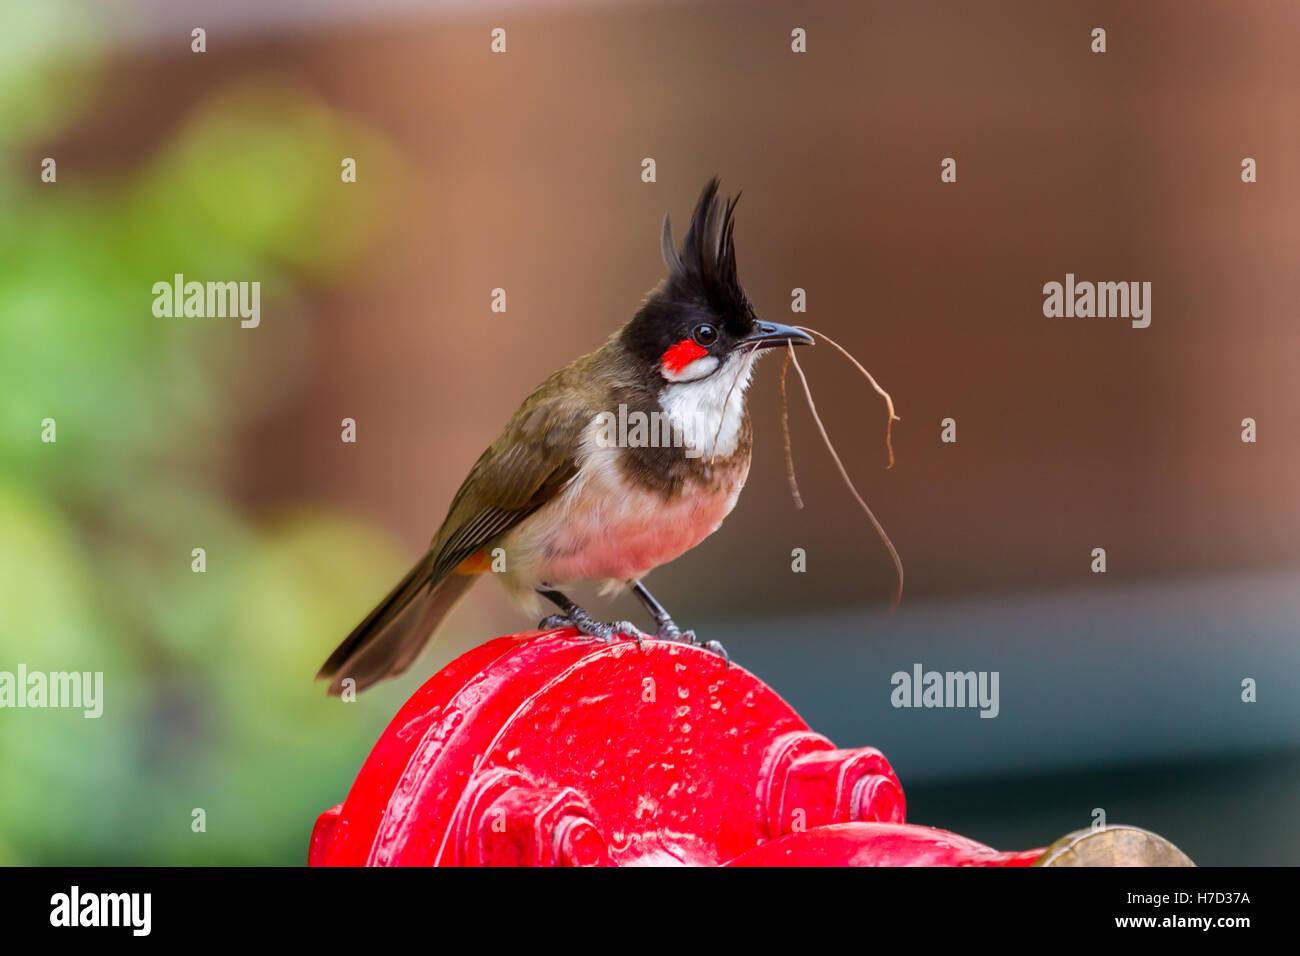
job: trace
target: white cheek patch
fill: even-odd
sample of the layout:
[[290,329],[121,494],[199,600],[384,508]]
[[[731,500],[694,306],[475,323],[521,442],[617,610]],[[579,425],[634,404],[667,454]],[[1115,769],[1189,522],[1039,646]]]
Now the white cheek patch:
[[717,357],[710,355],[705,355],[673,371],[662,365],[660,369],[661,374],[666,381],[672,383],[683,383],[692,382],[704,378],[716,371],[720,361]]
[[[749,384],[756,355],[750,352],[732,358],[716,375],[700,380],[678,381],[666,386],[660,393],[660,405],[675,427],[681,431],[685,448],[697,454],[728,457],[737,449],[745,412],[744,395]],[[705,362],[703,357],[691,365]]]

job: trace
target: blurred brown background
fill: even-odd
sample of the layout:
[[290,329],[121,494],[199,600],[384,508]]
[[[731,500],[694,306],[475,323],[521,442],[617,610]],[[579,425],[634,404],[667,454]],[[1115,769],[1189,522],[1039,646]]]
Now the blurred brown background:
[[[789,322],[791,289],[807,289],[806,323],[832,334],[867,365],[897,403],[896,468],[885,471],[882,404],[828,347],[804,358],[821,414],[848,467],[897,545],[908,572],[902,609],[884,615],[894,577],[887,557],[835,474],[797,390],[790,393],[794,454],[806,510],[795,511],[785,483],[774,360],[763,368],[751,395],[758,438],[750,483],[732,517],[712,539],[650,579],[683,624],[707,627],[841,745],[879,744],[898,766],[916,819],[1019,847],[1049,842],[1107,799],[1119,818],[1161,831],[1205,862],[1255,862],[1300,851],[1266,832],[1268,813],[1295,798],[1296,709],[1253,712],[1237,701],[1241,676],[1286,675],[1259,710],[1295,688],[1293,605],[1300,552],[1296,294],[1300,209],[1300,8],[1291,3],[869,3],[281,4],[153,3],[104,21],[111,36],[91,106],[76,125],[24,147],[31,161],[58,154],[61,178],[113,178],[147,163],[193,112],[227,87],[286,88],[360,124],[375,138],[318,155],[319,166],[266,167],[268,182],[332,181],[346,204],[383,218],[348,260],[287,279],[254,331],[209,324],[230,351],[220,382],[232,401],[256,396],[217,473],[221,486],[255,522],[308,502],[356,518],[391,536],[403,562],[425,547],[465,472],[523,398],[548,372],[601,342],[661,277],[658,224],[670,210],[680,236],[700,187],[715,173],[729,192],[744,188],[736,231],[741,277],[762,317]],[[887,675],[917,659],[933,666],[1004,667],[1002,717],[994,722],[889,711]],[[1152,282],[1150,328],[1119,319],[1043,317],[1043,283],[1079,280]],[[376,693],[389,714],[422,676],[468,647],[524,624],[492,585],[479,586],[409,681]],[[1209,753],[1244,761],[1241,774],[1290,768],[1244,789],[1272,796],[1234,808],[1227,795],[1116,777],[1114,767],[1159,766],[1187,781]],[[382,591],[360,588],[334,632],[303,636],[302,655],[321,659]],[[979,773],[1016,796],[975,813],[967,776]],[[356,155],[358,183],[337,183],[340,155]],[[208,29],[208,53],[189,52],[191,27]],[[341,418],[357,419],[358,444],[339,442]],[[1067,691],[1083,661],[1095,664],[1094,681]],[[489,31],[506,27],[508,53],[491,54]],[[1108,574],[1089,572],[1092,548],[1107,549]],[[807,549],[808,574],[790,573],[793,547]],[[1257,419],[1259,443],[1240,442],[1242,418]],[[957,159],[958,183],[940,183],[942,158]],[[1107,53],[1090,53],[1090,30],[1107,29]],[[942,418],[957,420],[957,444],[939,442]],[[1259,182],[1242,184],[1241,160],[1257,159]],[[792,28],[807,30],[807,54],[790,52]],[[642,158],[656,159],[657,183],[640,182]],[[507,290],[508,312],[490,311],[492,288]],[[342,799],[347,778],[325,781]]]
[[[380,127],[400,148],[410,168],[391,227],[349,284],[310,301],[317,354],[298,395],[248,435],[239,487],[258,506],[315,493],[387,524],[415,552],[428,538],[469,465],[536,382],[622,324],[662,273],[655,236],[665,210],[683,222],[708,175],[746,193],[738,217],[742,277],[761,313],[782,320],[795,286],[809,290],[807,322],[838,336],[896,396],[898,466],[883,472],[881,404],[828,349],[806,359],[829,428],[907,561],[909,600],[1060,585],[1096,586],[1087,569],[1092,547],[1107,547],[1113,582],[1273,566],[1300,560],[1298,408],[1293,396],[1300,327],[1293,319],[1300,234],[1298,10],[1281,5],[1104,5],[1092,9],[1023,3],[704,7],[679,5],[522,9],[246,44],[222,67],[276,69]],[[795,448],[808,510],[795,512],[783,481],[774,367],[758,380],[753,400],[760,434],[752,481],[726,532],[655,576],[659,587],[688,609],[739,602],[758,611],[886,600],[892,581],[886,558],[850,505],[795,398]],[[1044,319],[1041,287],[1070,271],[1080,279],[1152,281],[1153,325],[1141,331],[1118,319]],[[149,64],[128,86],[169,89],[158,123],[209,87],[213,61],[186,55]],[[361,423],[358,447],[340,445],[336,420],[349,414]],[[817,573],[788,575],[790,547],[806,547]],[[509,27],[508,54],[490,56],[485,37],[499,23]],[[809,53],[792,55],[787,39],[792,24],[809,30]],[[1088,30],[1105,23],[1108,53],[1089,53]],[[939,419],[957,419],[958,444],[939,443]],[[1240,182],[1241,157],[1259,160],[1260,182]],[[958,183],[939,183],[939,160],[957,158]],[[1259,421],[1260,443],[1240,442],[1240,420]],[[489,291],[505,287],[510,311],[490,313]],[[639,182],[642,157],[656,158],[659,182]]]

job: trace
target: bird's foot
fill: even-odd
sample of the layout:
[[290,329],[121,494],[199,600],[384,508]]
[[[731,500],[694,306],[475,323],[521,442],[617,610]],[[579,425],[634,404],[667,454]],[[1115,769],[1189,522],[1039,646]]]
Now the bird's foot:
[[729,668],[730,661],[729,656],[725,648],[719,641],[713,640],[701,642],[693,630],[683,631],[669,618],[661,624],[656,635],[659,640],[679,642],[701,647],[715,653],[722,658]]
[[697,644],[697,638],[693,630],[682,631],[672,620],[669,619],[660,624],[656,636],[658,640]]
[[574,628],[584,635],[598,639],[605,643],[611,643],[619,634],[623,634],[635,640],[640,650],[644,651],[644,641],[651,636],[642,631],[629,621],[604,622],[597,620],[582,608],[575,607],[570,614],[558,614],[549,616],[539,623],[539,629]]

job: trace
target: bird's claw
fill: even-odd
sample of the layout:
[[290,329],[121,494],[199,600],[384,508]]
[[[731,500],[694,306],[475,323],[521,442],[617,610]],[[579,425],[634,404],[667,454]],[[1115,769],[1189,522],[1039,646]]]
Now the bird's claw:
[[719,641],[713,640],[701,642],[693,630],[681,630],[673,621],[667,621],[660,626],[656,635],[658,640],[677,642],[698,646],[715,653],[723,659],[729,668],[730,661],[729,656],[725,648]]
[[724,646],[718,640],[710,640],[703,643],[704,648],[715,653],[724,660],[725,667],[729,669],[730,663],[729,655]]
[[645,650],[644,641],[651,636],[638,628],[629,621],[619,621],[614,625],[617,631],[626,635],[634,639],[640,651],[644,653]]
[[573,628],[583,635],[608,643],[613,642],[620,633],[635,640],[639,648],[644,652],[644,640],[650,636],[628,621],[603,622],[595,619],[584,613],[571,616],[562,614],[551,615],[539,622],[538,629],[549,630],[560,628]]
[[656,636],[658,640],[696,644],[696,637],[693,630],[682,631],[672,620],[662,623],[658,629]]
[[653,639],[699,646],[720,656],[729,668],[730,662],[729,655],[721,643],[715,640],[701,642],[693,630],[682,630],[672,621],[664,622],[654,635],[647,634],[629,621],[601,622],[585,614],[570,616],[562,614],[551,615],[539,622],[538,629],[551,630],[561,628],[574,628],[584,635],[610,644],[620,633],[634,640],[641,651],[645,651],[645,640]]

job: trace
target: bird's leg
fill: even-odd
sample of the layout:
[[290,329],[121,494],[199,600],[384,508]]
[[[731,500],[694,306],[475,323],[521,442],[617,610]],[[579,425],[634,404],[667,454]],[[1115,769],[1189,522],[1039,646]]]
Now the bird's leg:
[[609,623],[598,621],[584,609],[560,592],[555,590],[544,590],[539,588],[536,592],[560,608],[562,614],[549,616],[539,623],[539,628],[546,629],[557,627],[570,626],[575,628],[581,633],[608,643],[621,633],[633,638],[640,649],[644,650],[643,641],[650,636],[628,621],[616,621]]
[[650,614],[658,628],[657,637],[662,640],[677,641],[683,641],[687,643],[696,643],[696,638],[693,631],[683,632],[676,624],[667,610],[648,590],[640,581],[630,581],[631,589]]
[[[633,592],[643,604],[654,620],[658,628],[656,637],[661,640],[676,641],[692,644],[701,644],[693,630],[682,631],[674,621],[668,611],[645,587],[640,581],[631,581],[631,587]],[[716,653],[729,663],[729,656],[721,643],[715,640],[701,643],[703,647]]]

